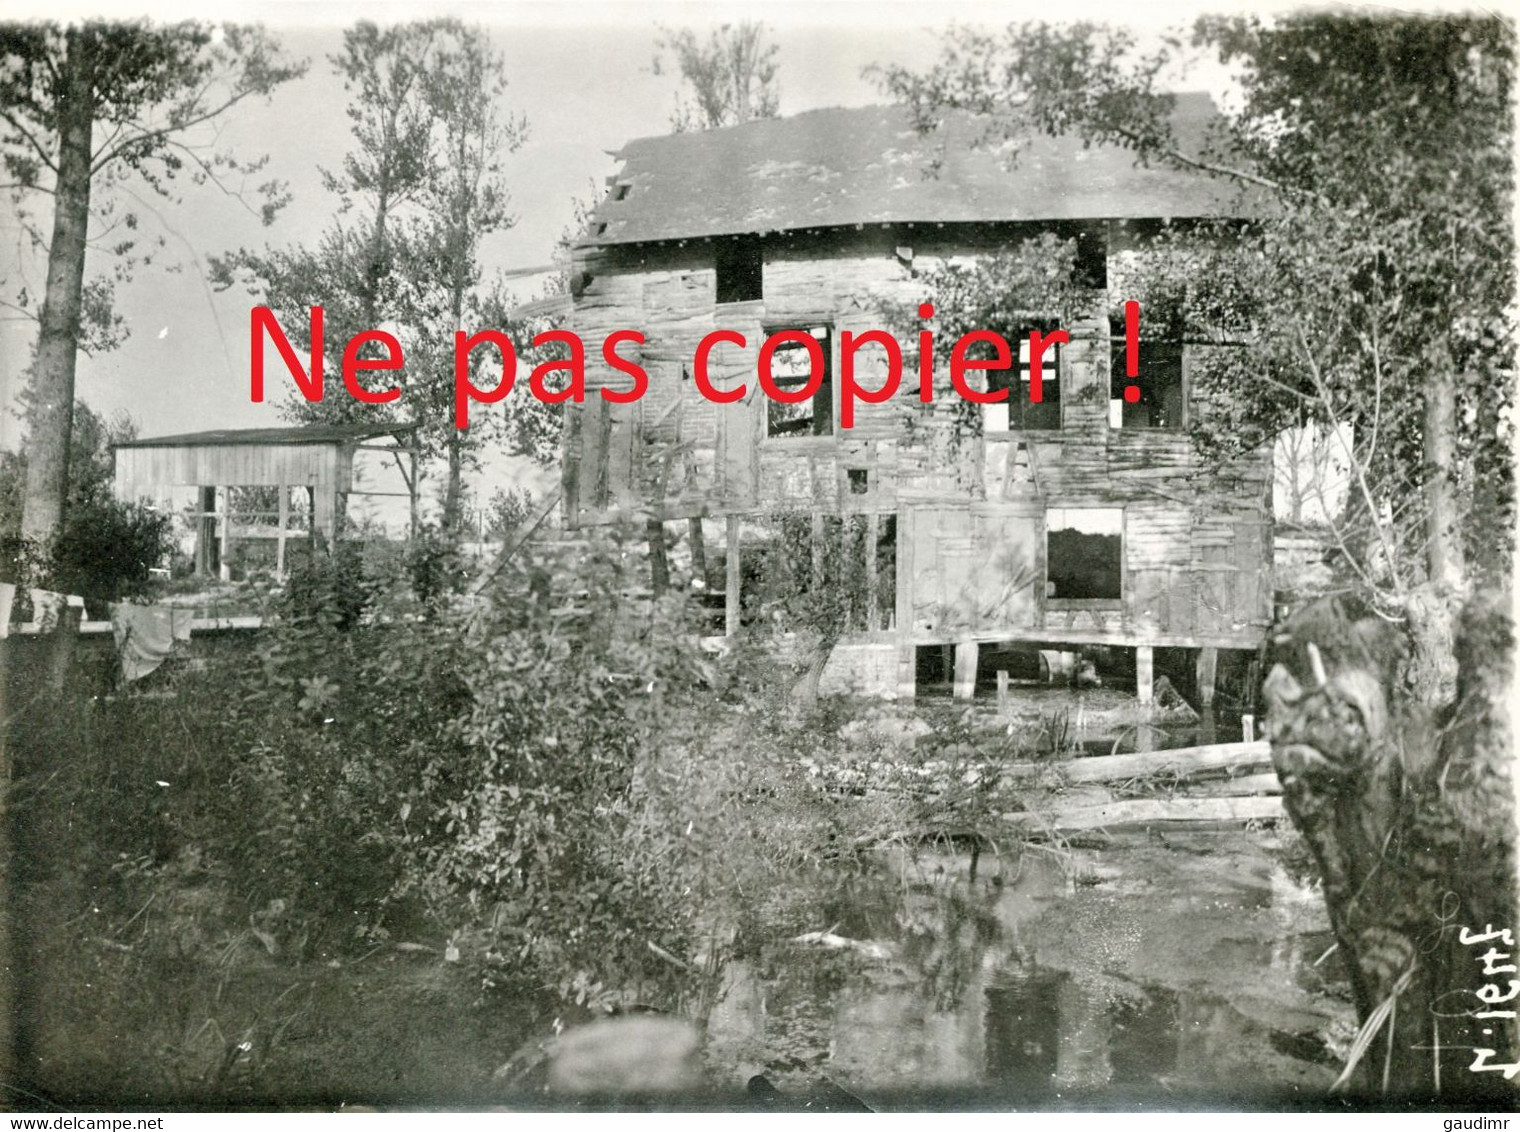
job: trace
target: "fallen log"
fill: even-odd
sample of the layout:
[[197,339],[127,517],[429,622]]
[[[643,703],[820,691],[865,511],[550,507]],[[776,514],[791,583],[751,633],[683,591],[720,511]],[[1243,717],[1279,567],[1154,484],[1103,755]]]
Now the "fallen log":
[[1275,771],[1258,773],[1188,784],[1184,789],[1192,796],[1227,796],[1280,795],[1284,789]]
[[1225,743],[1150,752],[1142,752],[1051,762],[1011,764],[1000,769],[1004,777],[1016,781],[1032,778],[1055,772],[1071,783],[1108,782],[1165,774],[1186,777],[1208,771],[1271,766],[1271,747],[1265,740],[1249,743]]
[[1004,819],[1021,832],[1032,834],[1057,834],[1138,824],[1177,822],[1242,822],[1254,820],[1275,820],[1286,816],[1281,801],[1278,797],[1217,797],[1209,798],[1132,799],[1091,805],[1004,814]]

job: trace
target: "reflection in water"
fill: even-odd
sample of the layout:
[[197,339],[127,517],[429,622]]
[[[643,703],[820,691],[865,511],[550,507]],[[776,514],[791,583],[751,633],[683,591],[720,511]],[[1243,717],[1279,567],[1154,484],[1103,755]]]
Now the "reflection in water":
[[[708,1019],[707,1059],[721,1080],[738,1084],[762,1071],[784,1088],[803,1089],[826,1078],[852,1089],[992,1088],[1035,1101],[1055,1094],[1125,1088],[1195,1091],[1297,1086],[1322,1091],[1336,1076],[1325,1038],[1342,1039],[1352,1014],[1343,992],[1312,965],[1329,941],[1318,895],[1290,880],[1272,858],[1270,835],[1237,833],[1170,835],[1165,847],[1141,839],[1072,857],[1034,852],[1003,861],[1003,872],[972,881],[962,860],[887,862],[880,873],[834,883],[825,890],[779,894],[741,926],[719,1000]],[[826,943],[803,944],[792,937],[828,928]]]
[[1141,1085],[1172,1074],[1176,1068],[1180,1026],[1178,995],[1158,987],[1138,1000],[1117,1000],[1107,1014],[1111,1027],[1109,1038],[1111,1083],[1124,1085]]
[[1061,983],[1070,977],[1060,972],[1029,972],[1009,975],[984,991],[986,1039],[986,1076],[1024,1095],[1037,1096],[1051,1088],[1058,1072],[1061,1010],[1059,1002]]

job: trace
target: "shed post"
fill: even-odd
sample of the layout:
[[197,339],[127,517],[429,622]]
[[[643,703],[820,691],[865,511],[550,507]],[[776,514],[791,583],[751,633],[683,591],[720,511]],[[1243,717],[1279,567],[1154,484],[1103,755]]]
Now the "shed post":
[[218,575],[221,581],[230,581],[231,517],[231,487],[221,487],[222,503],[219,520],[220,529],[219,546],[219,566]]
[[198,575],[207,575],[213,572],[213,545],[214,533],[212,513],[215,509],[215,487],[199,486],[196,491],[196,532],[194,572]]
[[278,529],[276,553],[276,577],[283,582],[285,575],[285,557],[289,504],[289,486],[282,482],[278,487]]

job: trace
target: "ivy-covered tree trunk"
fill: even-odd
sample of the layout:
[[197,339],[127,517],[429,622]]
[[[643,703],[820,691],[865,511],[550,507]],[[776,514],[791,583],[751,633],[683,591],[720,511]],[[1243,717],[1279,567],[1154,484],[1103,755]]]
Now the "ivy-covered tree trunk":
[[21,530],[23,538],[42,544],[52,538],[62,525],[67,492],[76,367],[90,203],[94,96],[92,38],[74,27],[67,34],[67,49],[62,63],[65,94],[58,100],[58,168],[54,199],[54,218],[39,336],[31,383],[33,417],[28,437],[27,471]]
[[1520,1069],[1520,1030],[1516,1027],[1515,969],[1517,917],[1512,739],[1504,708],[1511,680],[1513,636],[1506,597],[1490,595],[1474,600],[1464,612],[1454,645],[1458,669],[1454,701],[1433,710],[1409,681],[1425,668],[1417,643],[1378,616],[1351,618],[1342,605],[1326,600],[1301,611],[1278,634],[1274,666],[1265,686],[1268,734],[1287,809],[1320,864],[1328,910],[1367,1042],[1355,1059],[1350,1083],[1357,1091],[1461,1097],[1505,1092]]
[[1461,513],[1454,482],[1458,430],[1456,380],[1449,364],[1449,353],[1442,348],[1441,352],[1448,364],[1432,374],[1426,385],[1423,430],[1425,467],[1425,489],[1428,577],[1439,589],[1450,591],[1460,590],[1466,580],[1461,531]]

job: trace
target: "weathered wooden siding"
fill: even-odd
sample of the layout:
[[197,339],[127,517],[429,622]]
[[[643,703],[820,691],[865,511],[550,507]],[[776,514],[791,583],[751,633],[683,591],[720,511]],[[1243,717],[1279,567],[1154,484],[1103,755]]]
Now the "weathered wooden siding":
[[324,486],[340,491],[349,490],[350,460],[343,458],[339,445],[248,445],[139,447],[117,448],[115,455],[115,482],[119,498],[132,499],[149,495],[160,486],[277,486],[281,484]]
[[[567,514],[572,523],[595,524],[635,505],[667,518],[780,512],[897,514],[899,523],[898,626],[916,642],[1041,636],[1074,640],[1255,646],[1270,618],[1270,453],[1267,449],[1221,470],[1204,467],[1185,432],[1109,428],[1109,327],[1103,317],[1070,326],[1071,343],[1061,351],[1062,429],[985,436],[964,428],[965,409],[948,396],[923,407],[911,365],[896,399],[880,405],[857,403],[854,429],[839,428],[839,331],[881,329],[883,304],[912,304],[924,298],[913,268],[986,249],[985,238],[964,246],[932,230],[918,231],[912,261],[897,254],[896,235],[865,230],[851,236],[800,236],[766,245],[763,300],[717,306],[712,242],[616,249],[585,257],[586,283],[569,326],[593,344],[615,329],[637,328],[647,336],[640,357],[650,376],[649,394],[634,407],[607,406],[594,394],[568,414],[565,444]],[[833,436],[770,438],[765,435],[766,403],[755,379],[755,362],[767,328],[830,325],[835,427]],[[1045,594],[1045,509],[1115,507],[1124,512],[1122,600],[1085,603],[1047,601]],[[718,327],[745,334],[747,346],[720,345],[710,356],[714,385],[724,390],[746,382],[750,395],[735,405],[715,405],[701,396],[691,375],[698,341]],[[868,346],[858,355],[861,384],[880,384],[881,350]],[[849,471],[866,472],[866,491],[852,492]]]

